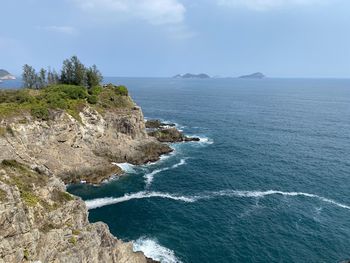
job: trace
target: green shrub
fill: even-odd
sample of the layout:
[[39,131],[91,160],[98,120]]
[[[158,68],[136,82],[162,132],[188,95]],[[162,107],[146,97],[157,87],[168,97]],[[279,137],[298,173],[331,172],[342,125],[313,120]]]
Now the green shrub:
[[81,231],[77,229],[73,229],[75,230],[72,230],[72,234],[77,236],[80,235]]
[[117,86],[116,89],[116,94],[123,96],[128,96],[128,89],[124,86]]
[[3,202],[7,200],[7,194],[4,190],[0,189],[0,202]]
[[41,200],[38,197],[31,192],[27,191],[21,191],[21,194],[20,192],[21,197],[26,204],[26,205],[30,206],[34,206]]
[[48,108],[42,105],[35,105],[31,110],[31,112],[32,116],[38,119],[44,120],[48,120],[49,118],[49,112]]
[[66,94],[62,92],[51,92],[53,93],[48,93],[44,98],[49,106],[51,107],[49,108],[56,108],[63,109],[67,108]]
[[26,249],[24,249],[23,255],[24,253],[24,258],[25,260],[29,260],[30,254],[29,256],[29,251]]
[[88,103],[93,104],[97,104],[98,100],[98,97],[96,95],[92,95],[88,97]]
[[65,94],[67,98],[72,99],[83,99],[87,98],[88,95],[87,90],[86,88],[82,86],[70,85],[60,84],[62,85],[55,85],[44,89],[44,92],[49,93],[59,93],[62,95],[63,92]]
[[102,91],[102,87],[100,86],[95,86],[91,88],[88,90],[88,92],[90,95],[94,95],[98,96]]
[[76,245],[77,241],[77,238],[73,236],[67,241],[70,243],[74,245]]

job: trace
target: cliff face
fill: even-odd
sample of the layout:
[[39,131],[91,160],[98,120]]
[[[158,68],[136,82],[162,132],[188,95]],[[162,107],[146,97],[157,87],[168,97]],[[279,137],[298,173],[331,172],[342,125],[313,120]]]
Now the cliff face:
[[26,166],[13,161],[5,161],[0,166],[0,262],[65,262],[69,263],[80,262],[125,262],[146,263],[147,259],[140,253],[133,253],[131,243],[123,243],[112,236],[104,223],[89,224],[86,207],[83,201],[65,192],[65,186],[57,177],[42,175],[30,169]]
[[121,169],[112,163],[128,162],[138,164],[158,160],[160,155],[171,151],[170,147],[147,135],[141,109],[137,107],[106,110],[101,114],[87,104],[75,118],[64,110],[51,110],[49,120],[45,121],[37,120],[28,113],[18,114],[0,120],[0,259],[0,263],[4,262],[106,262],[139,263],[154,262],[143,255],[132,251],[132,244],[120,241],[111,235],[106,224],[100,223],[89,224],[88,213],[85,204],[82,200],[67,193],[63,181],[67,183],[84,180],[91,183],[98,183],[114,174],[122,173]]
[[114,174],[122,173],[121,169],[111,162],[119,163],[128,162],[134,164],[140,164],[158,160],[160,155],[172,151],[167,145],[161,144],[146,134],[142,112],[138,106],[131,109],[120,109],[116,111],[108,111],[100,114],[89,106],[85,106],[80,113],[78,121],[64,111],[54,111],[49,121],[40,121],[33,119],[29,114],[9,120],[2,120],[3,133],[0,137],[0,160],[7,159],[12,159],[35,166],[59,176],[67,183],[76,182],[82,180],[92,183],[98,183]]

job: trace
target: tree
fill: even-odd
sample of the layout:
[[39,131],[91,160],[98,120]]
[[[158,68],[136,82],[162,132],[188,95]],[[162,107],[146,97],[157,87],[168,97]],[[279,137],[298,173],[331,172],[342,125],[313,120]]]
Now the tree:
[[73,75],[73,82],[72,84],[76,85],[85,86],[86,82],[86,70],[85,66],[81,63],[77,56],[73,56],[72,55],[71,60]]
[[47,74],[47,84],[50,85],[54,85],[59,83],[60,81],[60,79],[57,72],[54,70],[50,71],[52,70],[49,68]]
[[25,88],[36,88],[37,78],[37,76],[35,72],[35,69],[27,64],[26,63],[23,67],[22,80],[23,78],[23,84]]
[[41,68],[39,72],[39,74],[37,80],[37,87],[41,89],[42,88],[43,88],[47,85],[46,76],[47,71],[45,69]]
[[62,66],[60,82],[64,84],[72,84],[73,82],[73,66],[70,60],[68,59],[67,59],[63,61],[63,66]]
[[101,83],[103,79],[102,75],[98,69],[97,69],[96,65],[92,65],[94,66],[88,68],[86,71],[86,83],[88,88],[93,88],[91,87],[97,86]]
[[62,69],[61,74],[61,83],[66,84],[79,85],[84,86],[86,83],[86,69],[85,67],[76,56],[73,56],[69,59],[64,60]]

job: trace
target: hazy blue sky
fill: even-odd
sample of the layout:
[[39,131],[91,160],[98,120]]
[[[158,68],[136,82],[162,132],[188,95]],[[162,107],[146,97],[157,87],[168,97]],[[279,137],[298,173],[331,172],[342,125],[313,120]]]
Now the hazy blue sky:
[[204,72],[211,75],[234,76],[259,71],[273,77],[350,77],[350,0],[344,0],[49,0],[0,0],[0,68],[5,68],[16,74],[20,74],[22,65],[26,63],[38,67],[50,65],[57,69],[64,58],[75,54],[86,64],[96,63],[105,76],[171,76],[178,73],[191,72],[195,73]]

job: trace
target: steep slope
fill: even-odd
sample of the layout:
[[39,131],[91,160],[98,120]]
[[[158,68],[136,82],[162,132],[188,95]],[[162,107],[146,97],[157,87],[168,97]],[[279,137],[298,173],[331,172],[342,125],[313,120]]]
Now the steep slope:
[[125,262],[146,263],[147,259],[140,253],[133,253],[131,243],[123,243],[112,236],[104,223],[89,224],[87,211],[83,201],[66,193],[64,184],[57,177],[40,174],[26,166],[13,161],[3,161],[0,166],[0,262],[42,262]]

